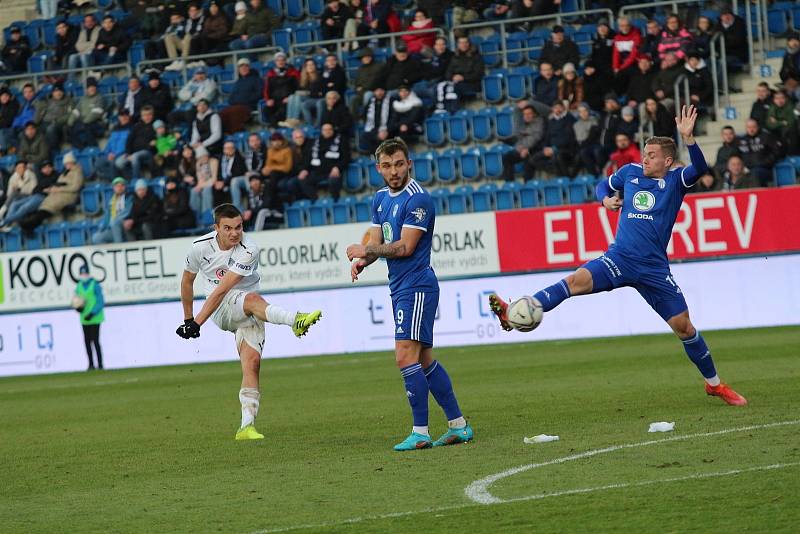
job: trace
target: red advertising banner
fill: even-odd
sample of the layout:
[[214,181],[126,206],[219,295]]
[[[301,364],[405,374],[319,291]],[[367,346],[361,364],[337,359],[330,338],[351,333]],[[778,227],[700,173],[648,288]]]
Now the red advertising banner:
[[[681,259],[794,251],[800,250],[800,186],[771,189],[758,189],[727,193],[687,195],[677,217],[668,251],[670,258]],[[598,203],[575,206],[565,206],[500,212],[496,214],[498,242],[501,272],[509,272],[574,267],[601,255],[613,241],[619,213],[608,211]]]

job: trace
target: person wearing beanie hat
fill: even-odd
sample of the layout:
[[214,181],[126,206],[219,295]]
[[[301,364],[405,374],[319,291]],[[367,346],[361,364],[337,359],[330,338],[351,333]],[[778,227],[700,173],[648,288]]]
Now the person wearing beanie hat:
[[67,134],[73,148],[80,150],[90,146],[97,146],[97,140],[105,135],[105,119],[110,107],[109,103],[105,96],[99,93],[96,78],[87,78],[86,88],[83,96],[79,97],[67,120]]
[[156,153],[154,157],[154,161],[158,174],[170,174],[175,172],[178,156],[177,144],[180,134],[176,132],[169,132],[164,121],[158,120],[153,122],[153,128],[156,133]]
[[329,40],[342,39],[344,35],[344,30],[348,19],[353,18],[353,14],[347,3],[340,0],[326,0],[326,6],[320,17],[321,25],[322,40]]
[[156,119],[163,120],[167,120],[169,114],[174,107],[174,103],[170,87],[161,81],[160,74],[158,70],[153,69],[148,72],[148,79],[146,84],[142,89],[142,99],[143,105],[151,105],[154,109],[154,115]]
[[20,28],[17,26],[10,27],[10,37],[7,41],[0,55],[0,73],[5,74],[21,73],[27,71],[27,62],[32,54],[31,46],[27,36],[22,35]]
[[279,22],[275,14],[265,6],[263,0],[250,0],[250,10],[245,12],[241,10],[240,1],[236,5],[236,19],[233,23],[230,34],[235,38],[229,44],[230,50],[237,51],[269,46],[272,29],[279,27]]
[[130,242],[140,240],[152,240],[160,237],[160,223],[163,216],[163,205],[159,197],[149,189],[147,182],[142,179],[135,181],[133,201],[128,217],[124,219],[123,226],[125,233],[126,241]]
[[[638,136],[639,128],[639,121],[637,117],[635,109],[629,105],[627,105],[621,108],[620,115],[622,120],[618,125],[615,134],[625,134],[631,142],[635,141]],[[619,148],[618,143],[616,143],[618,148]]]
[[[72,306],[79,314],[83,332],[86,351],[88,359],[88,370],[103,369],[102,351],[100,344],[100,326],[104,319],[104,297],[100,282],[91,276],[88,265],[84,263],[79,269],[79,279],[72,300]],[[97,362],[95,367],[92,355],[92,346],[94,350],[94,355]]]
[[352,99],[351,104],[350,111],[353,117],[360,116],[363,108],[371,99],[374,91],[378,85],[383,83],[384,73],[384,64],[380,62],[376,62],[374,58],[374,51],[369,47],[364,47],[359,52],[360,64],[356,72],[354,80],[354,85],[356,92],[356,96]]
[[575,67],[572,63],[565,63],[562,69],[562,77],[558,82],[558,99],[562,101],[569,111],[576,111],[578,104],[584,100],[584,87],[582,78],[577,75],[577,71]]
[[286,54],[279,52],[273,56],[274,66],[266,73],[263,91],[263,117],[273,128],[286,119],[287,107],[289,97],[298,89],[300,77],[300,71],[292,65],[287,62]]
[[124,222],[128,217],[132,208],[133,202],[133,198],[127,191],[127,186],[128,182],[125,178],[118,176],[111,182],[112,186],[112,194],[107,203],[104,210],[104,216],[97,231],[91,236],[91,244],[121,243],[125,241],[125,235]]
[[62,84],[55,84],[49,97],[44,102],[40,102],[35,113],[34,120],[44,134],[47,143],[50,149],[57,151],[60,147],[64,134],[64,130],[67,125],[73,105],[73,101],[71,97],[66,95]]

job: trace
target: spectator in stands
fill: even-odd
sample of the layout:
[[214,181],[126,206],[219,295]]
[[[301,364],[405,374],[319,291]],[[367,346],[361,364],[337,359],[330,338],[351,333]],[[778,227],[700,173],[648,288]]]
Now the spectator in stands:
[[406,85],[401,85],[398,91],[398,96],[392,102],[392,108],[389,120],[389,135],[393,137],[398,136],[402,138],[407,142],[416,142],[417,138],[423,133],[424,111],[422,100]]
[[768,83],[764,82],[760,82],[757,87],[756,92],[757,99],[752,105],[749,118],[756,120],[759,125],[766,125],[767,117],[773,102],[773,95]]
[[154,109],[150,106],[144,106],[141,110],[141,120],[133,125],[126,141],[125,152],[115,160],[115,165],[119,172],[132,177],[133,181],[143,176],[142,172],[145,167],[149,169],[153,163],[153,156],[155,151],[156,135],[153,125],[154,119]]
[[687,54],[687,60],[684,66],[689,84],[690,102],[701,110],[710,110],[714,113],[713,106],[714,90],[712,77],[705,61],[698,52],[693,50]]
[[15,143],[15,134],[13,126],[14,120],[19,110],[19,104],[15,97],[7,87],[3,86],[0,90],[0,156],[4,156]]
[[20,28],[17,26],[12,26],[10,30],[10,38],[0,53],[0,73],[7,74],[19,73],[27,71],[27,62],[32,54],[30,43],[28,38],[22,35]]
[[234,84],[228,101],[228,105],[219,112],[224,132],[231,133],[242,131],[253,113],[257,108],[262,96],[263,86],[262,80],[258,73],[251,66],[248,58],[240,58],[237,63],[239,77]]
[[247,194],[248,181],[246,177],[247,171],[247,167],[244,158],[235,145],[234,141],[227,141],[224,143],[219,168],[219,182],[221,182],[223,190],[229,192],[233,204],[242,211],[244,209],[243,196]]
[[176,169],[175,175],[181,186],[187,189],[191,189],[196,183],[195,175],[196,173],[196,161],[194,151],[190,145],[184,145],[181,150]]
[[260,231],[264,229],[264,222],[271,212],[266,206],[268,202],[263,182],[256,175],[249,178],[247,198],[247,208],[242,212],[242,216],[245,228],[249,231]]
[[45,220],[54,215],[61,213],[64,209],[77,203],[84,180],[82,169],[72,152],[68,152],[63,158],[64,170],[58,178],[56,182],[45,190],[46,195],[37,211],[31,213],[20,221],[19,225],[25,233],[30,233]]
[[714,175],[716,174],[707,173],[705,175],[701,176],[696,185],[689,189],[687,193],[694,194],[718,191],[722,188],[722,183],[721,179]]
[[[642,121],[646,136],[674,137],[676,131],[674,117],[666,108],[665,106],[652,97],[645,99]],[[648,133],[652,127],[652,134]]]
[[263,178],[263,207],[274,213],[275,217],[283,218],[280,192],[287,190],[292,170],[294,166],[294,154],[285,137],[279,132],[275,132],[271,135],[265,164],[261,171]]
[[592,61],[590,60],[585,63],[583,75],[584,93],[584,100],[594,112],[601,112],[604,107],[604,95],[612,85],[613,81],[610,71],[602,70],[598,70]]
[[391,102],[391,98],[387,96],[385,89],[381,87],[376,87],[372,93],[372,96],[365,107],[363,120],[364,128],[362,136],[362,143],[370,154],[376,150],[380,143],[389,138],[389,123],[392,107]]
[[[315,68],[311,68],[306,61],[303,71],[307,73],[309,95],[302,100],[301,108],[305,123],[311,125],[318,125],[325,107],[325,94],[330,91],[335,91],[343,97],[347,88],[347,83],[344,71],[339,64],[335,55],[330,54],[325,57],[325,63],[322,72],[317,74]],[[289,127],[296,127],[300,123],[288,120],[284,122]],[[289,116],[287,111],[287,119],[296,119],[292,116]]]
[[663,61],[665,57],[668,53],[674,53],[679,60],[685,60],[692,44],[692,35],[682,24],[677,14],[672,14],[667,17],[666,26],[662,31],[660,41],[658,45],[658,58]]
[[87,78],[85,94],[79,98],[67,121],[68,137],[74,149],[82,149],[91,146],[97,146],[97,140],[105,135],[105,117],[109,107],[108,102],[104,96],[98,92],[96,78]]
[[258,133],[251,133],[248,137],[248,142],[243,154],[247,170],[246,175],[249,178],[255,175],[260,178],[262,169],[266,160],[266,150],[263,144],[261,137]]
[[604,112],[600,122],[600,141],[604,148],[606,156],[616,149],[615,136],[618,131],[622,121],[621,110],[616,94],[612,93],[605,94],[604,101]]
[[674,106],[674,85],[677,78],[683,74],[685,70],[674,53],[668,51],[662,60],[660,70],[654,78],[652,88],[655,95],[669,110]]
[[621,108],[620,112],[621,120],[618,124],[616,134],[621,133],[625,135],[632,141],[636,141],[638,138],[639,122],[636,116],[634,109],[629,106],[626,106]]
[[390,0],[367,0],[366,4],[363,11],[363,19],[357,30],[359,36],[382,34],[388,33],[394,31],[399,31],[400,27],[399,19],[392,9]]
[[37,184],[37,175],[25,160],[18,160],[14,167],[14,171],[9,179],[5,193],[5,202],[0,209],[0,230],[10,230],[10,226],[28,214],[36,210],[43,199],[43,194],[34,195]]
[[584,95],[583,79],[578,76],[575,66],[571,63],[566,63],[562,69],[563,76],[558,82],[558,99],[571,111],[577,111],[579,104],[583,103]]
[[311,148],[311,143],[307,141],[304,131],[301,129],[297,128],[292,131],[292,138],[290,146],[292,153],[292,168],[290,172],[291,176],[296,177],[300,172],[302,170],[306,160],[306,156]]
[[142,88],[140,79],[136,76],[132,76],[128,81],[128,89],[118,97],[118,109],[126,109],[131,117],[132,122],[138,121],[141,109],[145,104],[145,94]]
[[784,55],[780,72],[780,78],[783,83],[785,91],[793,95],[794,100],[800,100],[800,36],[793,32],[787,39],[787,47]]
[[454,54],[448,47],[448,40],[444,37],[437,37],[434,42],[433,50],[429,57],[427,55],[423,60],[423,65],[425,68],[424,78],[429,86],[444,80],[448,66]]
[[[300,79],[298,89],[289,98],[287,105],[287,117],[285,121],[279,122],[280,127],[296,128],[303,122],[307,124],[313,124],[313,110],[317,109],[317,100],[323,98],[324,94],[324,83],[314,60],[310,58],[304,61],[300,75]],[[302,115],[303,121],[299,119]]]
[[[466,98],[476,95],[480,90],[485,70],[484,62],[476,47],[472,45],[468,37],[464,35],[457,37],[456,50],[448,65],[445,75],[445,79],[450,82],[444,93],[454,93],[462,104]],[[451,100],[446,95],[444,101]]]
[[555,101],[552,107],[541,149],[535,152],[530,159],[530,165],[535,169],[554,173],[559,176],[574,175],[574,160],[576,144],[575,133],[572,126],[575,121],[571,114],[565,108],[561,102]]
[[263,86],[263,92],[265,120],[274,128],[281,122],[286,119],[287,105],[290,96],[298,89],[300,76],[300,72],[293,66],[287,63],[287,56],[282,52],[278,52],[273,56],[274,66],[266,74]]
[[84,19],[74,46],[76,52],[68,57],[68,66],[70,70],[75,70],[81,67],[87,68],[93,64],[92,61],[94,49],[96,43],[101,29],[93,15],[86,15]]
[[50,151],[51,149],[47,143],[45,136],[40,132],[35,122],[29,121],[25,126],[23,132],[20,136],[17,153],[17,158],[25,161],[37,168],[43,162],[50,159]]
[[529,163],[531,157],[538,149],[541,142],[544,138],[546,126],[545,120],[539,115],[534,107],[527,102],[519,102],[514,111],[514,136],[512,140],[514,144],[514,149],[505,153],[502,158],[503,164],[503,178],[507,181],[514,181],[514,167],[517,163],[524,162],[524,179],[532,178],[535,170]]
[[359,52],[360,64],[355,77],[353,84],[356,94],[351,103],[351,113],[354,117],[358,117],[361,113],[362,108],[368,103],[375,88],[383,84],[384,72],[384,64],[376,62],[375,63],[372,48],[366,47]]
[[[352,15],[350,9],[347,4],[339,0],[326,0],[326,7],[320,17],[321,25],[321,32],[322,40],[329,40],[342,39],[344,34],[345,25]],[[332,46],[329,50],[334,50]]]
[[[213,209],[216,203],[216,199],[222,196],[220,192],[214,192],[217,185],[219,174],[219,160],[210,156],[208,150],[201,145],[194,149],[195,161],[195,172],[194,176],[188,175],[184,177],[185,182],[190,183],[191,187],[190,196],[190,205],[195,213],[201,214]],[[191,184],[188,179],[192,180]]]
[[402,41],[397,43],[393,56],[388,59],[385,68],[385,88],[389,91],[391,96],[398,89],[400,85],[412,85],[421,79],[424,73],[421,61],[415,57],[410,56],[408,48],[405,42]]
[[124,155],[126,149],[127,141],[131,128],[130,114],[124,109],[119,112],[117,125],[113,128],[103,151],[98,158],[95,164],[95,171],[98,178],[103,181],[108,182],[115,178],[116,168],[115,163],[118,158]]
[[697,18],[696,27],[692,32],[692,47],[703,59],[708,60],[710,56],[711,41],[714,36],[714,28],[711,19],[705,16],[701,16]]
[[143,104],[153,106],[155,117],[158,120],[166,121],[174,106],[172,95],[170,88],[161,82],[160,76],[160,72],[156,70],[149,70],[147,85],[142,88],[143,98],[142,97]]
[[561,70],[564,64],[569,63],[576,65],[580,63],[580,54],[577,44],[565,35],[563,26],[556,25],[552,27],[551,38],[545,44],[541,53],[540,62],[546,62],[551,64],[554,70],[556,76],[561,76]]
[[628,99],[628,104],[634,108],[644,103],[646,99],[655,96],[653,90],[653,83],[657,73],[653,67],[652,59],[648,54],[643,54],[638,57],[636,70],[631,74],[626,93]]
[[161,222],[163,218],[163,205],[160,198],[150,190],[145,180],[139,179],[135,184],[133,202],[128,216],[123,222],[123,227],[125,231],[126,241],[130,242],[140,240],[151,240],[161,237]]
[[655,59],[659,57],[659,52],[658,48],[661,39],[662,29],[659,23],[653,19],[647,20],[646,31],[641,47],[641,52],[649,55]]
[[732,155],[727,162],[727,170],[724,172],[722,182],[722,189],[726,191],[738,190],[751,188],[755,188],[760,186],[759,180],[746,168],[743,159],[738,155]]
[[104,65],[120,63],[125,63],[127,60],[127,53],[131,45],[131,41],[126,32],[117,24],[112,16],[108,15],[103,18],[102,27],[96,41],[93,52],[93,60],[95,65]]
[[166,124],[161,120],[154,120],[153,127],[156,134],[154,164],[155,169],[159,175],[174,174],[178,159],[178,143],[179,133],[167,131]]
[[632,142],[632,139],[624,133],[618,133],[615,138],[616,146],[616,150],[609,155],[609,162],[606,169],[606,176],[609,176],[617,171],[625,165],[631,163],[641,163],[641,156],[638,145]]
[[532,98],[537,101],[542,103],[548,106],[552,106],[554,102],[558,99],[558,78],[554,75],[554,71],[552,65],[546,62],[542,62],[539,66],[539,70],[538,75],[534,81]]
[[793,107],[793,105],[784,91],[777,91],[774,95],[773,102],[768,111],[765,127],[774,137],[781,139],[787,155],[795,155],[798,151],[798,122]]
[[[170,16],[170,24],[165,30],[162,39],[168,58],[174,60],[164,68],[168,71],[181,71],[185,66],[184,59],[189,55],[191,43],[191,37],[187,35],[187,25],[182,13],[175,11]],[[179,51],[183,52],[182,59],[177,58]]]
[[[230,27],[230,23],[218,3],[212,2],[208,8],[208,14],[205,19],[200,33],[194,36],[192,40],[192,54],[207,54],[224,51],[228,49],[227,44],[229,39]],[[223,60],[214,58],[207,61],[208,64],[220,64]]]
[[311,143],[310,149],[307,151],[304,169],[294,178],[289,182],[289,191],[297,198],[304,198],[315,200],[318,195],[317,191],[322,182],[327,182],[327,189],[334,200],[338,200],[342,185],[342,178],[350,159],[349,139],[341,134],[336,134],[333,125],[325,123],[321,128],[321,135]]
[[221,153],[223,142],[222,126],[220,116],[210,108],[209,102],[202,98],[197,104],[195,117],[192,123],[190,145],[196,149],[201,146],[205,147],[209,152],[212,157],[216,157]]
[[337,133],[342,133],[350,137],[352,131],[353,121],[349,111],[346,106],[343,98],[336,91],[329,91],[325,97],[325,106],[322,112],[320,120],[321,123],[327,123],[335,125],[334,128]]
[[361,30],[363,22],[365,9],[364,8],[364,0],[349,0],[350,17],[346,21],[343,34],[343,38],[348,42],[344,48],[348,51],[355,51],[360,47],[359,42],[355,40]]
[[195,227],[195,216],[189,205],[189,194],[185,188],[180,187],[176,179],[168,179],[165,184],[165,190],[163,202],[164,209],[163,216],[163,224],[166,235],[170,235],[177,230],[189,229]]
[[[38,210],[50,187],[56,183],[58,176],[51,161],[45,161],[40,166],[36,179],[36,185],[31,195],[27,200],[25,204],[15,208],[14,220],[18,221],[23,219],[29,214]],[[3,224],[9,225],[12,224],[10,209],[9,212],[5,217]]]
[[718,150],[713,168],[714,173],[720,180],[727,169],[727,163],[729,158],[734,155],[740,155],[738,147],[738,142],[733,126],[727,125],[721,129],[722,144]]
[[279,25],[276,17],[269,8],[263,5],[262,0],[250,0],[251,10],[248,12],[243,1],[237,1],[235,7],[236,17],[230,33],[234,38],[229,45],[230,50],[242,50],[265,47],[269,45],[272,31]]
[[636,62],[641,53],[642,37],[639,29],[632,25],[629,18],[625,16],[618,17],[618,25],[619,31],[614,38],[611,66],[615,79],[615,90],[621,94],[626,94],[631,78],[636,71]]
[[578,108],[578,117],[573,125],[577,147],[578,164],[589,173],[595,176],[600,174],[602,165],[605,160],[603,147],[600,143],[600,130],[598,118],[591,114],[591,109],[587,103],[581,103]]
[[[512,12],[512,0],[493,0],[488,8],[483,13],[483,17],[484,19],[493,21],[506,19],[510,17]],[[437,26],[443,26],[443,21],[438,20],[431,11],[426,11],[431,14],[431,17]],[[420,8],[420,1],[416,3]]]
[[[423,50],[429,49],[433,46],[436,36],[436,32],[432,31],[427,33],[405,34],[401,36],[407,47],[409,53],[413,56],[418,56],[422,54]],[[408,32],[428,29],[433,30],[434,26],[433,20],[429,18],[427,12],[423,9],[417,8],[414,13],[414,18],[407,29]]]
[[27,82],[23,87],[22,92],[22,100],[20,104],[18,112],[12,123],[12,126],[16,135],[18,136],[28,122],[33,121],[36,113],[36,92],[34,86]]
[[480,19],[483,12],[490,7],[491,3],[486,0],[453,0],[452,17],[452,26],[454,27],[476,21]]
[[[434,22],[435,26],[444,26],[445,20],[445,13],[451,6],[453,0],[417,0],[416,5],[419,8],[424,10]],[[510,4],[509,0],[500,0],[500,3],[509,4],[509,8],[506,9],[507,14],[510,8]],[[351,10],[352,8],[353,0],[351,0]]]
[[[179,101],[183,103],[187,102],[195,106],[201,100],[205,100],[208,102],[214,102],[217,95],[217,85],[215,81],[207,76],[207,71],[205,67],[199,67],[194,72],[192,79],[187,82],[180,90],[178,94]],[[247,65],[249,66],[249,59]]]
[[614,40],[617,34],[610,27],[607,19],[600,19],[592,41],[592,48],[590,58],[596,66],[606,70],[611,70],[614,51]]
[[97,231],[92,235],[91,240],[92,244],[121,243],[125,241],[124,222],[128,217],[132,208],[133,201],[132,196],[127,193],[127,181],[121,177],[115,177],[112,182],[112,187],[113,193],[109,200],[101,223]]
[[56,41],[53,50],[54,54],[49,60],[49,68],[53,70],[63,69],[67,67],[69,57],[77,52],[75,46],[79,32],[78,28],[70,25],[64,20],[58,22],[56,26],[55,37]]
[[761,129],[760,125],[753,119],[746,121],[745,134],[738,138],[738,149],[746,166],[757,179],[761,187],[767,187],[772,179],[772,169],[782,153],[782,148],[772,135]]
[[727,65],[729,70],[734,69],[739,69],[744,64],[749,63],[749,57],[747,37],[747,30],[744,19],[732,13],[734,12],[728,7],[721,9],[719,23],[719,30],[723,35],[725,43]]
[[[206,18],[202,8],[193,2],[188,8],[188,17],[185,22],[184,35],[180,47],[173,39],[173,42],[176,46],[174,51],[177,52],[177,48],[181,48],[183,60],[191,54],[193,44],[201,33],[206,22]],[[203,60],[191,63],[187,66],[191,67],[206,66]],[[177,57],[177,54],[169,57]]]

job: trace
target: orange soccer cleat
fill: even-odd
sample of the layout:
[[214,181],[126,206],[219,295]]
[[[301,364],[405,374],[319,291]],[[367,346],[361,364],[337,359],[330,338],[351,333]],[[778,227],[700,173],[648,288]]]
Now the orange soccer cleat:
[[502,328],[506,331],[510,331],[514,329],[508,322],[508,310],[509,304],[502,299],[496,294],[492,293],[489,297],[490,308],[499,320]]
[[747,404],[747,400],[723,382],[716,386],[712,386],[706,383],[705,388],[707,395],[720,397],[725,402],[730,405],[739,406],[743,406]]

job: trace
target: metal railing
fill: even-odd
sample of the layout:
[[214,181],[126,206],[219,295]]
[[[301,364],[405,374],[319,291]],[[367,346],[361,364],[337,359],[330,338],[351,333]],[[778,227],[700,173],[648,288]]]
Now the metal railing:
[[[450,31],[450,36],[451,44],[455,45],[455,34],[461,31],[473,30],[481,28],[499,28],[500,46],[499,54],[501,55],[503,68],[508,68],[508,58],[507,37],[509,32],[507,26],[514,26],[528,22],[537,23],[541,23],[554,22],[561,25],[563,18],[568,18],[579,17],[585,15],[603,15],[607,17],[610,25],[615,26],[615,21],[613,12],[607,8],[602,8],[577,11],[511,19],[504,19],[492,21],[486,21],[464,24],[453,27]],[[537,48],[529,47],[513,48],[513,53],[526,53]]]
[[9,84],[20,81],[28,82],[32,79],[34,84],[38,86],[41,78],[52,77],[74,76],[76,73],[80,73],[78,78],[84,86],[90,72],[97,71],[103,73],[108,71],[125,70],[129,77],[132,73],[132,69],[130,63],[117,63],[119,64],[99,65],[85,67],[81,66],[75,69],[61,69],[49,70],[38,72],[29,72],[0,76],[0,83],[5,83]]
[[[724,96],[724,106],[730,106],[730,99],[727,68],[727,59],[725,41],[721,33],[717,33],[710,41],[710,55],[711,63],[710,67],[714,91],[714,100],[715,120],[718,120],[720,116],[720,105],[719,98],[721,92]],[[717,56],[717,47],[719,47],[720,54]],[[722,79],[720,85],[720,73]]]
[[[181,60],[183,64],[182,68],[174,72],[181,72],[185,82],[188,78],[187,71],[190,70],[187,65],[194,62],[220,58],[224,60],[228,58],[233,58],[234,66],[238,61],[240,57],[248,57],[257,54],[275,54],[283,49],[275,46],[269,46],[267,47],[255,48],[243,50],[234,50],[210,53],[206,54],[191,55],[186,57],[151,59],[142,60],[136,64],[136,71],[140,74],[152,66],[167,65],[177,60]],[[234,69],[234,79],[238,79],[238,69]]]
[[[675,81],[673,86],[674,92],[674,107],[676,116],[680,116],[682,105],[687,105],[691,103],[688,78],[685,74],[681,74]],[[681,136],[677,134],[677,143],[678,153],[683,157],[685,148],[683,140]],[[681,90],[683,90],[683,98],[681,98]]]

